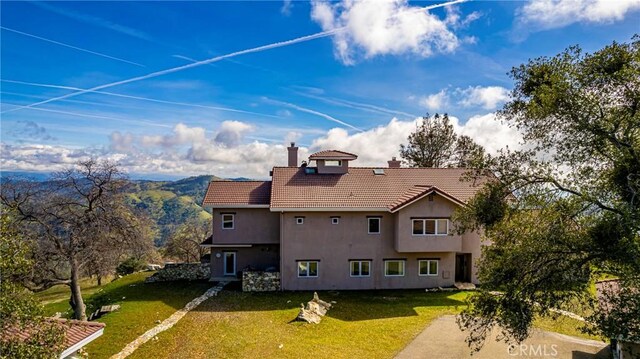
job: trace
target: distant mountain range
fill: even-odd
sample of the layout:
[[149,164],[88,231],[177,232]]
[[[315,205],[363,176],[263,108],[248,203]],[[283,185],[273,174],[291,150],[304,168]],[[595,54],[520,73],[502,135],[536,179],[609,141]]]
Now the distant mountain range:
[[[133,175],[128,191],[127,198],[128,204],[147,213],[158,226],[159,232],[155,240],[156,245],[161,246],[165,244],[173,230],[190,218],[199,218],[207,221],[211,221],[211,214],[201,206],[210,180],[223,179],[212,175],[202,175],[174,180],[135,179]],[[31,172],[2,171],[0,177],[18,177],[46,183],[50,174]],[[240,181],[249,180],[245,178],[235,178],[230,180]]]

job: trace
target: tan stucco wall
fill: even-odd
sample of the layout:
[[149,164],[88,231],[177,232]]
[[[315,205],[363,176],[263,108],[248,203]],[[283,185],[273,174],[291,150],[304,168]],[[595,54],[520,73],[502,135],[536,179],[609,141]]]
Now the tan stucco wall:
[[[394,248],[394,215],[389,213],[339,212],[324,213],[312,212],[300,213],[282,213],[283,235],[281,246],[282,266],[282,288],[286,290],[374,289],[413,288],[422,288],[453,285],[455,258],[454,253],[397,253]],[[427,258],[440,259],[439,275],[435,277],[426,277],[418,276],[418,258]],[[297,260],[319,260],[319,276],[315,278],[297,278]],[[384,259],[405,259],[405,277],[384,277]],[[372,260],[370,277],[356,278],[350,276],[349,260]],[[367,234],[367,216],[382,216],[381,234]],[[340,216],[340,224],[331,224],[330,216]],[[299,216],[305,217],[304,224],[298,225],[294,219]]]
[[325,164],[325,160],[317,160],[316,162],[317,166],[318,174],[338,174],[347,173],[348,171],[348,165],[349,161],[345,160],[342,160],[341,165],[342,166],[326,166]]
[[[213,226],[213,244],[275,244],[279,243],[279,214],[270,212],[268,208],[259,208],[257,209],[214,209],[212,222]],[[235,217],[234,229],[222,229],[222,213],[234,213]]]

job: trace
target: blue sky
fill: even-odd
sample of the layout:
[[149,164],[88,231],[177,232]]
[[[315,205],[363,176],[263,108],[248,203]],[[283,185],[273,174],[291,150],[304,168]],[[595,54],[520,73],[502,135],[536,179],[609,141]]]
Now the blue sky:
[[[360,153],[359,165],[381,164],[393,155],[415,125],[416,118],[426,113],[447,112],[455,119],[458,132],[470,135],[491,151],[505,145],[516,146],[517,133],[495,121],[493,114],[507,98],[513,83],[507,75],[509,69],[537,56],[551,56],[576,43],[589,52],[615,41],[629,41],[640,29],[640,1],[566,0],[545,0],[528,3],[518,2],[469,1],[440,6],[446,2],[273,2],[1,2],[1,164],[3,170],[49,171],[59,169],[83,158],[97,157],[115,160],[131,173],[175,175],[212,174],[228,177],[265,177],[272,165],[285,165],[285,145],[292,139],[302,145],[301,158],[318,149],[335,148]],[[184,69],[180,66],[245,50],[324,32],[331,34],[281,47],[271,47]],[[172,71],[118,85],[114,84],[168,69]],[[103,89],[77,93],[105,85]]]

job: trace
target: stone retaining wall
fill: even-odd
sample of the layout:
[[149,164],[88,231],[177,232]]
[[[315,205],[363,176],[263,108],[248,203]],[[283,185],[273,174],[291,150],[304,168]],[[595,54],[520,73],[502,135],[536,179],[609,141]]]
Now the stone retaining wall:
[[146,283],[167,281],[184,280],[206,280],[210,278],[210,264],[194,263],[176,263],[174,264],[167,264],[161,269],[145,280]]
[[245,292],[259,292],[280,291],[280,272],[247,271],[243,271],[242,282],[242,290]]

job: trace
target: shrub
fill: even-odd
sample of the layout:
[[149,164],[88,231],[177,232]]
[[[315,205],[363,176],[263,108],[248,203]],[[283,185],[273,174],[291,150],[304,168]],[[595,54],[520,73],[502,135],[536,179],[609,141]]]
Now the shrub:
[[144,262],[140,260],[133,257],[130,257],[124,261],[119,264],[116,269],[117,274],[122,276],[136,272],[142,270],[145,266]]

